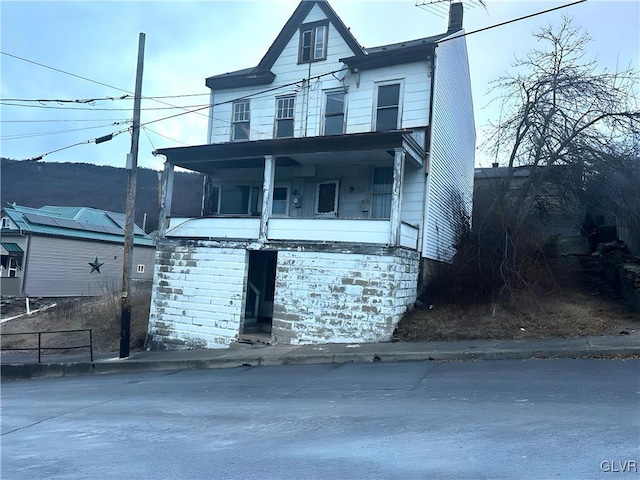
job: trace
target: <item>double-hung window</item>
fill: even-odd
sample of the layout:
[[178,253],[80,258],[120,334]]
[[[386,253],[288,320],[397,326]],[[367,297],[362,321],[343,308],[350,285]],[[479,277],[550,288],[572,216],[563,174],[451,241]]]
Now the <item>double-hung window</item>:
[[375,131],[394,130],[399,127],[399,119],[400,83],[379,85],[377,91],[376,118]]
[[210,214],[232,215],[245,215],[256,216],[260,214],[261,191],[260,186],[246,185],[221,185],[212,187],[211,191],[209,205]]
[[298,63],[305,63],[322,60],[326,59],[327,45],[328,22],[323,22],[304,25],[300,28],[300,37],[299,56]]
[[343,92],[331,92],[326,95],[324,126],[324,135],[335,135],[344,133],[345,107],[345,100],[346,94]]
[[276,114],[275,137],[280,138],[293,137],[294,129],[295,96],[288,96],[286,97],[281,97],[276,99],[277,102],[276,107]]
[[390,218],[393,178],[393,167],[381,167],[379,168],[374,168],[373,175],[372,195],[371,218]]
[[244,100],[240,101],[233,102],[232,141],[238,141],[249,140],[250,120],[250,104],[249,100]]

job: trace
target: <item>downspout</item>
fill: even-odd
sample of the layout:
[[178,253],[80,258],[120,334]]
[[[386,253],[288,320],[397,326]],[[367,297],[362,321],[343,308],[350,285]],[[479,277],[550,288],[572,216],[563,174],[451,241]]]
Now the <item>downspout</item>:
[[431,61],[431,81],[430,90],[428,123],[425,142],[425,150],[426,154],[425,159],[425,175],[426,179],[425,188],[425,195],[422,207],[422,214],[423,224],[420,241],[421,248],[420,249],[421,253],[424,253],[424,240],[427,229],[428,196],[430,180],[430,163],[432,143],[432,132],[435,91],[436,59],[436,55],[435,51],[436,45],[433,51]]
[[25,286],[27,285],[27,274],[29,255],[30,251],[31,235],[24,234],[22,228],[19,233],[27,238],[26,249],[25,254],[23,259],[22,278],[21,283],[20,290],[27,298],[28,296],[25,290]]

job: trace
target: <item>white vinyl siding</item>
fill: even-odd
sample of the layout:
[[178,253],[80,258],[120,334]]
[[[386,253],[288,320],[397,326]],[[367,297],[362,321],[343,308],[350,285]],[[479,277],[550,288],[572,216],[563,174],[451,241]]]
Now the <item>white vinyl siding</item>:
[[441,43],[437,51],[435,73],[435,98],[433,112],[433,126],[431,134],[431,150],[429,174],[427,178],[425,231],[423,243],[423,256],[436,260],[451,261],[454,254],[455,232],[454,225],[455,197],[461,198],[469,214],[471,210],[475,148],[475,131],[465,37],[461,38]]

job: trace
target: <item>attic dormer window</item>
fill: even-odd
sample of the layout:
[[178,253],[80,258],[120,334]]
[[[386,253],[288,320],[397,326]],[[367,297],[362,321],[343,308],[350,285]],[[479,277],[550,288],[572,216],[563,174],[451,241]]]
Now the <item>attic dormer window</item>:
[[326,59],[327,43],[328,21],[323,21],[301,26],[300,31],[300,35],[299,58],[298,63],[307,63]]

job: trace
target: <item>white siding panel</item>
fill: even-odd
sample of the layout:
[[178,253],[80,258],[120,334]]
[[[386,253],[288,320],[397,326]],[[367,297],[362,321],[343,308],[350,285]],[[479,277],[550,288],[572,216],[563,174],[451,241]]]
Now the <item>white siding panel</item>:
[[466,44],[465,37],[461,38],[441,43],[436,52],[434,101],[429,174],[427,180],[425,233],[423,237],[423,256],[434,260],[451,261],[454,254],[455,233],[453,223],[455,197],[460,196],[469,214],[471,210],[475,149],[475,130]]

